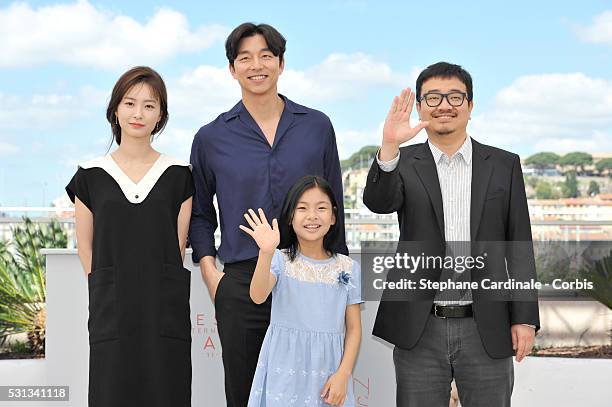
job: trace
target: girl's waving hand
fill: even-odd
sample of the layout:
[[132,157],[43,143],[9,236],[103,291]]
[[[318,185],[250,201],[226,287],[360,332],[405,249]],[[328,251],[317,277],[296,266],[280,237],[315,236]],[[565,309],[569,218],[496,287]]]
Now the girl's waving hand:
[[280,234],[277,219],[273,219],[271,227],[263,211],[261,208],[258,209],[259,217],[253,209],[248,209],[244,216],[251,229],[241,224],[239,228],[252,237],[255,241],[260,249],[264,253],[273,253],[280,241]]

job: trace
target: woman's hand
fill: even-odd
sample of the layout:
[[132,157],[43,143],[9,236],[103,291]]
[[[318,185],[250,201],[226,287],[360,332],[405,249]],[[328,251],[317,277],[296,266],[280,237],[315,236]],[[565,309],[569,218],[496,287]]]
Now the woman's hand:
[[261,252],[266,253],[273,253],[280,242],[280,234],[277,220],[273,219],[271,227],[262,209],[258,208],[259,218],[253,209],[249,209],[247,213],[244,214],[245,219],[252,229],[242,225],[238,227],[252,237],[255,241],[260,249]]

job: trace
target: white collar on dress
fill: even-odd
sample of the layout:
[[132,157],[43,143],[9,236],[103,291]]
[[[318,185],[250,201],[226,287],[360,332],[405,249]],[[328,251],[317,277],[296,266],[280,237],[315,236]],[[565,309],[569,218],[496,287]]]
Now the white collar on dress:
[[111,156],[112,155],[108,154],[107,155],[95,158],[86,162],[79,164],[80,168],[87,169],[96,167],[102,169],[110,175],[117,183],[128,201],[134,204],[142,203],[146,198],[161,176],[172,165],[187,166],[191,171],[191,164],[164,154],[160,155],[157,160],[144,176],[138,183],[134,183],[121,169]]

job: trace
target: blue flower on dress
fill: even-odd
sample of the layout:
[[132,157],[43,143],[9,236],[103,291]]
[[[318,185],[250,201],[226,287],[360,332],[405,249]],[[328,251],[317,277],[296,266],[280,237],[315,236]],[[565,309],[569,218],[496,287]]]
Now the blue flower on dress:
[[350,272],[347,272],[343,271],[339,273],[338,280],[339,284],[340,284],[346,288],[347,292],[351,287],[355,287],[352,282],[352,276]]

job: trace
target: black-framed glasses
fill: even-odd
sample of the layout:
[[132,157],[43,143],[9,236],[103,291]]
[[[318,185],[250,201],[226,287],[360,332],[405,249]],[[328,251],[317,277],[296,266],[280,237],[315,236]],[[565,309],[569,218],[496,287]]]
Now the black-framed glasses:
[[451,92],[446,94],[435,92],[432,92],[425,94],[419,98],[419,102],[422,102],[424,100],[429,107],[438,107],[442,102],[445,97],[447,101],[451,106],[456,107],[461,106],[468,95],[464,92]]

